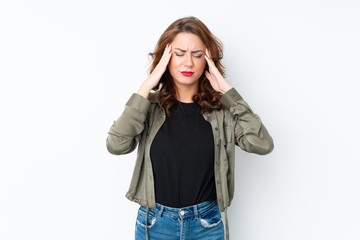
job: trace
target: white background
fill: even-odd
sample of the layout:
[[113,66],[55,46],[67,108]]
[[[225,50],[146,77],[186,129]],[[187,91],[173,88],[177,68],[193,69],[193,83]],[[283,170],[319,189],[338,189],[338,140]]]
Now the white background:
[[158,39],[167,26],[180,17],[192,15],[200,18],[224,44],[224,62],[227,80],[235,87],[260,117],[274,139],[275,149],[270,155],[261,156],[236,150],[236,183],[235,198],[229,210],[230,235],[233,240],[360,240],[360,169],[358,149],[359,141],[359,110],[360,50],[360,3],[355,0],[322,0],[308,1],[282,0],[270,1],[262,0],[230,2],[226,1],[112,1],[108,0],[24,1],[4,1],[0,2],[0,102],[1,106],[0,143],[0,239],[73,240],[77,239],[98,240],[133,239],[138,205],[125,199],[135,161],[136,151],[128,155],[116,156],[107,152],[105,144],[108,130],[121,113],[127,100],[146,77],[149,64],[148,53],[153,50]]

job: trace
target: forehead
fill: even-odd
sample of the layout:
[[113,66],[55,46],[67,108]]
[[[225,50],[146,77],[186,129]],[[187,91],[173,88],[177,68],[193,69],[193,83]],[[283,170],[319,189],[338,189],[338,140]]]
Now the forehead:
[[186,50],[201,50],[205,48],[205,46],[201,39],[196,35],[195,34],[182,32],[183,33],[178,33],[175,37],[172,43],[172,48],[177,47]]

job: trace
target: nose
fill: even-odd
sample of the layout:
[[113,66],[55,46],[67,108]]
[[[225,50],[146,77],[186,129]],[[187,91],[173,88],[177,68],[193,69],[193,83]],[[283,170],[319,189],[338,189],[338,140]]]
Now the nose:
[[193,61],[191,53],[186,53],[185,56],[185,66],[188,67],[192,67],[193,65]]

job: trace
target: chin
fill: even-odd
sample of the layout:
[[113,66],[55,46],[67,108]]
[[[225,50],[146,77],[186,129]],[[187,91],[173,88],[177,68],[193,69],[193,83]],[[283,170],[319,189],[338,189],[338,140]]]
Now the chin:
[[182,76],[176,80],[175,81],[176,83],[184,85],[193,85],[198,83],[199,79],[197,79],[193,77],[186,77]]

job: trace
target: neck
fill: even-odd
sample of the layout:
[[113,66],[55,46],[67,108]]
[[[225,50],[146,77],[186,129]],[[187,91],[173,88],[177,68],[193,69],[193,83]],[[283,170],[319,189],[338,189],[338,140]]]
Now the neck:
[[181,102],[188,103],[193,102],[193,96],[197,93],[198,89],[198,87],[196,83],[195,85],[187,86],[181,85],[183,86],[176,86],[176,96],[177,100]]

